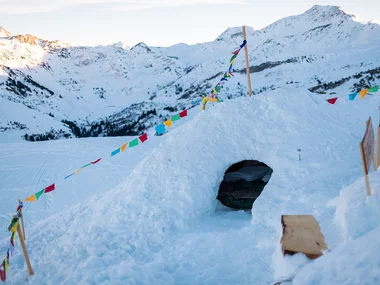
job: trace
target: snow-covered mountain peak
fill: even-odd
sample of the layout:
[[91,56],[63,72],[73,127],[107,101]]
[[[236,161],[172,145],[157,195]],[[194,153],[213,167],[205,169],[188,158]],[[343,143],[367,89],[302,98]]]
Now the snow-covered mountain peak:
[[144,53],[150,53],[151,51],[151,50],[145,43],[141,42],[137,44],[131,48],[131,51],[135,51],[133,52],[137,54]]
[[336,6],[326,5],[314,5],[311,9],[307,10],[303,15],[304,15],[311,18],[311,20],[316,21],[327,21],[338,18],[352,19],[356,17],[343,11],[340,7]]

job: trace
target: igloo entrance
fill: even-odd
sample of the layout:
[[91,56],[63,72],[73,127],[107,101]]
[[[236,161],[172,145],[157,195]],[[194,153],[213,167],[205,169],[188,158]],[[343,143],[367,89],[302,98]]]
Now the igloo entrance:
[[217,199],[225,206],[236,209],[251,209],[254,202],[261,193],[268,182],[273,172],[271,168],[264,163],[254,160],[245,160],[234,164],[227,169],[225,173],[224,178],[220,185]]

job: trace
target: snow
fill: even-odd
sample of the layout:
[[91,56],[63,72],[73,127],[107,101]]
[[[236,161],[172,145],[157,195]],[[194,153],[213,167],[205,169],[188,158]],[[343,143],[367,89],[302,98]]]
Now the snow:
[[[345,189],[357,189],[349,185],[363,176],[358,145],[364,132],[365,121],[369,115],[376,118],[378,98],[374,97],[330,106],[323,99],[301,89],[283,88],[250,98],[246,97],[212,105],[202,112],[197,108],[192,109],[190,118],[163,136],[153,138],[142,145],[85,170],[49,194],[44,195],[26,211],[27,223],[27,244],[36,275],[28,278],[30,284],[265,284],[291,273],[298,284],[325,284],[311,280],[320,280],[319,271],[330,269],[322,260],[337,251],[342,254],[341,245],[347,239],[340,233],[347,218],[357,220],[369,211],[359,210],[358,217],[348,216],[345,203],[353,204],[354,199],[344,197]],[[33,192],[29,184],[42,177],[39,185],[47,186],[52,180],[69,174],[62,168],[73,169],[94,158],[96,152],[111,151],[129,138],[96,138],[27,144],[6,143],[1,154],[4,181],[2,213],[9,213],[3,221],[12,214],[21,193]],[[216,199],[218,188],[226,169],[234,163],[247,159],[263,161],[274,170],[271,179],[249,213],[242,211],[231,211],[218,204]],[[315,262],[307,262],[302,256],[282,261],[278,255],[278,245],[282,230],[280,218],[282,214],[313,214],[320,225],[331,253],[327,253]],[[11,261],[8,284],[19,284],[27,275],[19,251]],[[356,238],[379,225],[370,223],[362,229],[346,225],[346,236]],[[355,267],[357,276],[375,268],[377,257],[372,257],[367,266]],[[342,280],[351,271],[337,270],[336,280]],[[365,204],[366,196],[364,188],[360,197],[356,202]],[[285,261],[289,270],[281,271],[277,266]],[[306,279],[310,275],[303,270],[313,271],[315,279]],[[370,212],[375,213],[376,206],[372,204]],[[4,191],[9,184],[14,191]],[[41,167],[47,158],[51,163]],[[300,147],[302,160],[297,159]],[[47,174],[35,174],[45,169]],[[26,177],[22,176],[20,170],[24,170]],[[123,180],[113,179],[113,174]],[[374,173],[370,179],[376,182]],[[354,242],[362,243],[361,237]],[[4,239],[2,249],[7,245]]]
[[[120,43],[111,46],[75,47],[56,42],[40,42],[35,46],[7,37],[5,30],[0,29],[0,85],[0,129],[11,126],[12,130],[0,133],[0,228],[6,229],[19,199],[23,199],[55,182],[57,189],[24,208],[27,233],[27,245],[35,275],[28,278],[20,248],[11,259],[7,284],[48,284],[273,284],[278,281],[289,284],[378,284],[380,275],[379,243],[380,223],[380,179],[376,171],[370,174],[373,196],[366,197],[359,147],[368,117],[377,123],[379,98],[376,93],[350,102],[347,98],[358,78],[351,77],[348,81],[322,95],[308,92],[308,88],[326,82],[335,81],[379,66],[380,27],[374,23],[361,24],[338,8],[331,6],[315,6],[303,14],[282,19],[261,30],[248,29],[248,46],[253,64],[292,60],[250,75],[256,96],[228,99],[246,94],[245,74],[236,73],[220,93],[223,103],[208,104],[206,111],[200,113],[199,106],[189,111],[189,116],[177,122],[161,137],[152,136],[143,144],[112,157],[109,153],[133,138],[129,137],[74,139],[33,143],[20,142],[22,135],[66,128],[60,121],[65,118],[86,123],[112,116],[117,119],[123,119],[123,111],[134,103],[146,102],[145,111],[157,109],[157,123],[170,114],[164,107],[171,106],[180,109],[194,101],[207,83],[211,84],[218,79],[206,80],[226,68],[226,57],[241,41],[238,28],[229,28],[213,42],[189,46],[180,44],[167,48],[149,47],[142,43],[126,51]],[[269,182],[250,211],[232,211],[217,202],[218,188],[226,170],[233,164],[248,159],[261,161],[273,169]],[[301,255],[282,257],[279,242],[282,232],[280,217],[284,214],[308,214],[316,217],[329,249],[314,262]],[[15,72],[14,78],[23,82],[28,75],[54,92],[52,96],[40,90],[22,98],[8,91],[5,84],[9,75],[6,66]],[[92,165],[67,180],[63,178],[85,164],[101,157],[100,164]],[[0,231],[0,253],[5,251],[9,242],[7,231]],[[186,98],[181,98],[185,91],[177,93],[178,85],[184,89],[200,88]],[[244,68],[243,56],[238,56],[234,68]],[[325,99],[342,95],[335,105],[328,104]],[[103,99],[93,90],[105,90]],[[373,76],[372,85],[380,84],[379,78]],[[27,126],[20,130],[14,122]]]

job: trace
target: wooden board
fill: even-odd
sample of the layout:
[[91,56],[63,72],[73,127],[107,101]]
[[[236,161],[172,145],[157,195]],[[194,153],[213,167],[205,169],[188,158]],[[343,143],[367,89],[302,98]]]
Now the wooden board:
[[314,216],[310,215],[282,215],[281,221],[283,228],[283,235],[280,242],[282,246],[283,255],[288,254],[292,255],[297,253],[301,253],[305,254],[309,258],[313,259],[317,258],[323,254],[322,251],[327,249],[323,234],[321,233],[320,228]]
[[361,149],[364,166],[365,175],[366,174],[368,174],[370,169],[371,163],[374,157],[374,148],[375,144],[374,135],[374,131],[373,131],[371,118],[371,116],[367,122],[367,125],[364,137],[360,145]]

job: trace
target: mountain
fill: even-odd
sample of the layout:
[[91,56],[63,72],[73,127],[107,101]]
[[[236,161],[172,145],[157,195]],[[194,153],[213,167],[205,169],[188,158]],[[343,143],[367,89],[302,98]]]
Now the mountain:
[[[34,133],[33,139],[50,139],[77,136],[135,135],[160,123],[179,110],[190,107],[194,101],[213,88],[221,74],[227,69],[231,52],[242,43],[242,35],[240,27],[226,29],[215,41],[194,45],[178,44],[168,48],[148,46],[144,43],[140,43],[129,49],[125,49],[122,44],[92,47],[74,46],[57,41],[47,41],[31,35],[12,35],[4,29],[0,28],[0,141],[19,140]],[[374,22],[361,23],[338,7],[317,5],[300,15],[284,18],[260,30],[247,27],[247,36],[251,77],[254,95],[269,89],[275,89],[290,85],[319,93],[328,98],[329,93],[343,92],[348,93],[380,83],[380,26]],[[240,54],[234,64],[236,76],[225,85],[219,96],[225,100],[247,94],[244,56]]]

